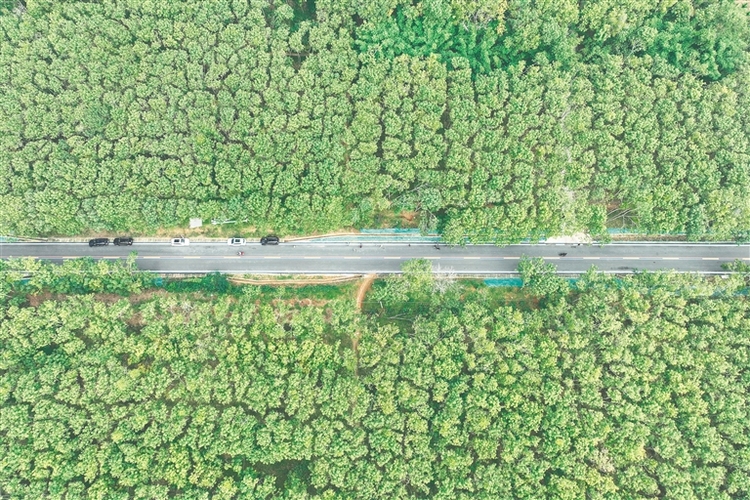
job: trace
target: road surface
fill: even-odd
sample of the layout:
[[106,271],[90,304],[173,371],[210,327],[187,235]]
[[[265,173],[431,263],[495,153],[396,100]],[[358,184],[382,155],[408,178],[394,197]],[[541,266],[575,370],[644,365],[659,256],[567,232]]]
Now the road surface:
[[[582,273],[594,265],[603,272],[628,273],[637,270],[673,269],[682,272],[722,273],[721,264],[739,259],[750,264],[750,245],[721,244],[649,243],[612,243],[604,245],[542,244],[522,244],[499,247],[491,245],[468,245],[464,247],[436,246],[432,243],[320,242],[311,241],[282,243],[277,246],[262,246],[258,243],[249,243],[243,247],[231,247],[223,242],[192,242],[188,247],[172,247],[168,243],[136,242],[132,246],[126,247],[109,246],[91,248],[85,243],[0,243],[0,258],[33,257],[55,262],[88,256],[97,259],[126,258],[130,252],[138,252],[137,264],[140,269],[163,273],[202,273],[216,271],[224,273],[249,274],[358,274],[399,272],[403,262],[410,259],[423,258],[432,260],[434,269],[450,270],[458,274],[499,274],[515,272],[521,256],[540,257],[556,265],[560,273]],[[238,249],[244,251],[244,257],[237,256]]]

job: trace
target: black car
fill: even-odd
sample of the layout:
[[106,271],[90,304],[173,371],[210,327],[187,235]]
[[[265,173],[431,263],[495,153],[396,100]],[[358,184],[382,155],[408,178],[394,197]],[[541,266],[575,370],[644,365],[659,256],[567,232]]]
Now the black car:
[[278,245],[280,240],[277,236],[273,235],[269,235],[261,238],[260,243],[263,245]]
[[101,246],[105,246],[109,245],[110,242],[108,238],[95,238],[90,240],[89,241],[89,245],[90,247]]
[[118,237],[120,238],[115,238],[113,243],[117,246],[128,246],[133,244],[133,238],[131,237]]

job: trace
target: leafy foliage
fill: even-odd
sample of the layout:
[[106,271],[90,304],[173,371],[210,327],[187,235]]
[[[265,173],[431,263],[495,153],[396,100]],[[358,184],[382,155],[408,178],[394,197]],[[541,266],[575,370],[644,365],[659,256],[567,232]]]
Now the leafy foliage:
[[48,261],[31,258],[0,260],[0,286],[4,292],[2,296],[6,298],[12,294],[17,295],[45,292],[65,294],[110,293],[125,295],[139,292],[153,285],[154,278],[151,273],[138,270],[135,264],[135,254],[133,253],[125,260],[109,260],[101,259],[96,261],[90,258],[85,258],[65,260],[62,264],[54,264]]
[[609,224],[655,232],[686,231],[690,237],[730,238],[750,228],[750,141],[750,69],[746,56],[750,34],[746,10],[731,0],[605,0],[544,2],[523,0],[407,0],[273,2],[236,0],[161,2],[35,0],[0,8],[0,169],[0,232],[33,235],[104,230],[150,231],[185,224],[189,217],[229,218],[284,232],[308,232],[374,224],[379,214],[396,210],[417,211],[422,230],[441,230],[449,241],[516,241],[522,238],[586,230],[600,236]]
[[218,273],[209,273],[198,280],[194,281],[181,279],[171,280],[165,284],[165,289],[171,292],[201,291],[210,293],[225,294],[230,290],[231,285],[226,276],[217,272]]
[[722,268],[733,272],[744,273],[750,273],[750,265],[738,259],[730,263],[726,263],[722,264]]
[[[498,43],[499,39],[496,29],[490,29],[486,26],[466,23],[457,24],[449,4],[441,1],[430,1],[418,6],[409,5],[397,8],[393,17],[377,24],[369,23],[358,30],[356,43],[361,51],[373,53],[380,57],[391,58],[404,54],[415,57],[427,57],[436,53],[451,67],[451,62],[454,57],[462,57],[462,63],[469,62],[474,72],[485,73],[501,66],[501,61],[496,55],[492,57],[489,50]],[[492,26],[498,26],[493,21]]]
[[556,268],[553,264],[547,263],[541,258],[530,258],[523,256],[519,263],[518,269],[521,274],[523,282],[523,286],[529,289],[530,293],[539,297],[546,299],[554,300],[567,293],[569,289],[567,282],[562,278],[556,274]]
[[[164,293],[137,300],[100,301],[96,294],[73,294],[64,300],[0,307],[0,483],[8,498],[424,498],[491,499],[684,497],[690,499],[748,497],[748,478],[750,433],[748,359],[750,355],[750,300],[736,293],[748,284],[744,275],[714,280],[685,275],[643,274],[620,279],[590,272],[570,291],[525,312],[510,306],[490,307],[484,290],[457,287],[464,300],[436,292],[439,279],[420,261],[405,267],[402,288],[408,298],[430,300],[415,315],[395,321],[387,308],[369,317],[355,313],[348,302],[334,301],[323,307],[294,308],[282,301],[273,306],[259,304],[251,294],[198,297],[190,294]],[[396,280],[378,287],[397,287]]]

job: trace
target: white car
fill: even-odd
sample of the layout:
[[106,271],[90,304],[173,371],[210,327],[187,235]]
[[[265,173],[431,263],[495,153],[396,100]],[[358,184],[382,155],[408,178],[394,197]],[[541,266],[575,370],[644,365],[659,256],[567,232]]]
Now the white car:
[[228,245],[233,246],[242,246],[246,245],[246,240],[243,238],[235,237],[233,238],[229,238],[227,241]]
[[173,238],[171,241],[171,245],[174,246],[187,246],[190,244],[190,240],[186,238]]

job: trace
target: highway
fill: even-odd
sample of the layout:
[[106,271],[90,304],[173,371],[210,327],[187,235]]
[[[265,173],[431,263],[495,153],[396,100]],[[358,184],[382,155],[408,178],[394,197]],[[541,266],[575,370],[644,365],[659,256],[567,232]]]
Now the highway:
[[[441,245],[437,248],[431,243],[381,242],[317,242],[313,240],[281,243],[277,246],[262,246],[256,241],[241,247],[232,247],[222,242],[192,242],[188,247],[172,247],[169,243],[145,242],[136,241],[132,246],[89,247],[87,243],[0,243],[0,258],[33,257],[59,263],[66,259],[89,257],[96,259],[111,259],[126,258],[130,252],[138,252],[137,264],[140,269],[163,273],[185,274],[213,272],[244,274],[351,274],[399,272],[403,262],[410,259],[424,258],[432,260],[434,269],[462,274],[502,274],[515,272],[521,256],[540,257],[556,265],[560,273],[583,273],[593,265],[602,271],[612,273],[628,273],[637,270],[673,269],[682,272],[722,273],[721,264],[739,259],[750,264],[750,245],[722,244],[652,243],[611,243],[600,246],[596,244],[521,244],[499,247],[492,245],[468,245],[464,247]],[[245,251],[244,257],[236,255],[239,250]]]

